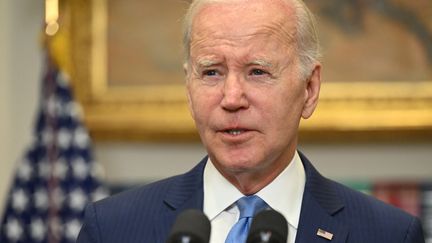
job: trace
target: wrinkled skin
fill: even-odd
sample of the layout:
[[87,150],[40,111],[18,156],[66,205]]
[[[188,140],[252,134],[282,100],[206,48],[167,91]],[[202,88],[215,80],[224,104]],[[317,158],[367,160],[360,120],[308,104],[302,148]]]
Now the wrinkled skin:
[[320,64],[316,63],[307,79],[300,79],[299,64],[296,47],[296,18],[294,9],[287,3],[277,0],[269,4],[265,1],[253,0],[246,4],[242,1],[206,4],[198,12],[193,21],[190,48],[190,59],[185,66],[187,78],[187,88],[190,110],[200,135],[202,141],[208,152],[210,159],[221,174],[246,195],[255,193],[272,181],[291,161],[297,146],[297,135],[300,118],[310,118],[317,104],[320,84]]

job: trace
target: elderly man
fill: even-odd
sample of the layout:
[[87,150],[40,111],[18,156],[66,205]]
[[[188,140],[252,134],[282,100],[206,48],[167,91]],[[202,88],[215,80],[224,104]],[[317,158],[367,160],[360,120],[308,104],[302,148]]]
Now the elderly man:
[[179,213],[190,208],[200,209],[210,218],[212,228],[210,243],[235,242],[244,243],[244,236],[233,236],[232,232],[238,223],[243,204],[259,204],[279,211],[288,221],[288,243],[337,242],[363,243],[404,242],[419,243],[424,241],[420,224],[417,219],[376,200],[347,188],[323,177],[316,171],[306,157],[297,152],[297,137],[300,120],[309,118],[317,105],[320,87],[321,65],[318,60],[319,50],[312,16],[301,0],[196,0],[191,6],[185,18],[186,82],[190,111],[208,154],[195,168],[185,174],[170,178],[91,204],[86,210],[86,220],[77,242],[165,242],[174,221]]

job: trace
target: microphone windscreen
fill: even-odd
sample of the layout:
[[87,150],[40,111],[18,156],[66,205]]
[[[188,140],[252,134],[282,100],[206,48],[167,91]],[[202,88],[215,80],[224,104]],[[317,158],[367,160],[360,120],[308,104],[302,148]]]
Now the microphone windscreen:
[[288,224],[286,220],[283,215],[278,212],[274,210],[263,210],[256,215],[253,219],[247,240],[247,243],[286,243],[288,235]]
[[183,242],[196,243],[208,243],[210,238],[211,225],[209,219],[205,216],[203,212],[195,209],[188,209],[179,214],[171,230],[171,232],[168,238],[167,243],[179,243]]

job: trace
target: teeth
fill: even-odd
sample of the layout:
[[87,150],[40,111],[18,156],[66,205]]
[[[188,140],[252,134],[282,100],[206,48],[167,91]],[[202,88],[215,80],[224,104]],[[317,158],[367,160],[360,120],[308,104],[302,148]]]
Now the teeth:
[[228,130],[227,132],[232,135],[240,135],[242,132],[242,130]]

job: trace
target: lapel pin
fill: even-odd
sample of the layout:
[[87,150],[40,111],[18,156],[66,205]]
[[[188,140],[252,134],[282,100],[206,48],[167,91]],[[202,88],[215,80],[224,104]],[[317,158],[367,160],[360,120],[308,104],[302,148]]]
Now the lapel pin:
[[328,240],[332,240],[333,238],[333,234],[324,230],[323,231],[320,227],[317,232],[317,236],[319,236]]

